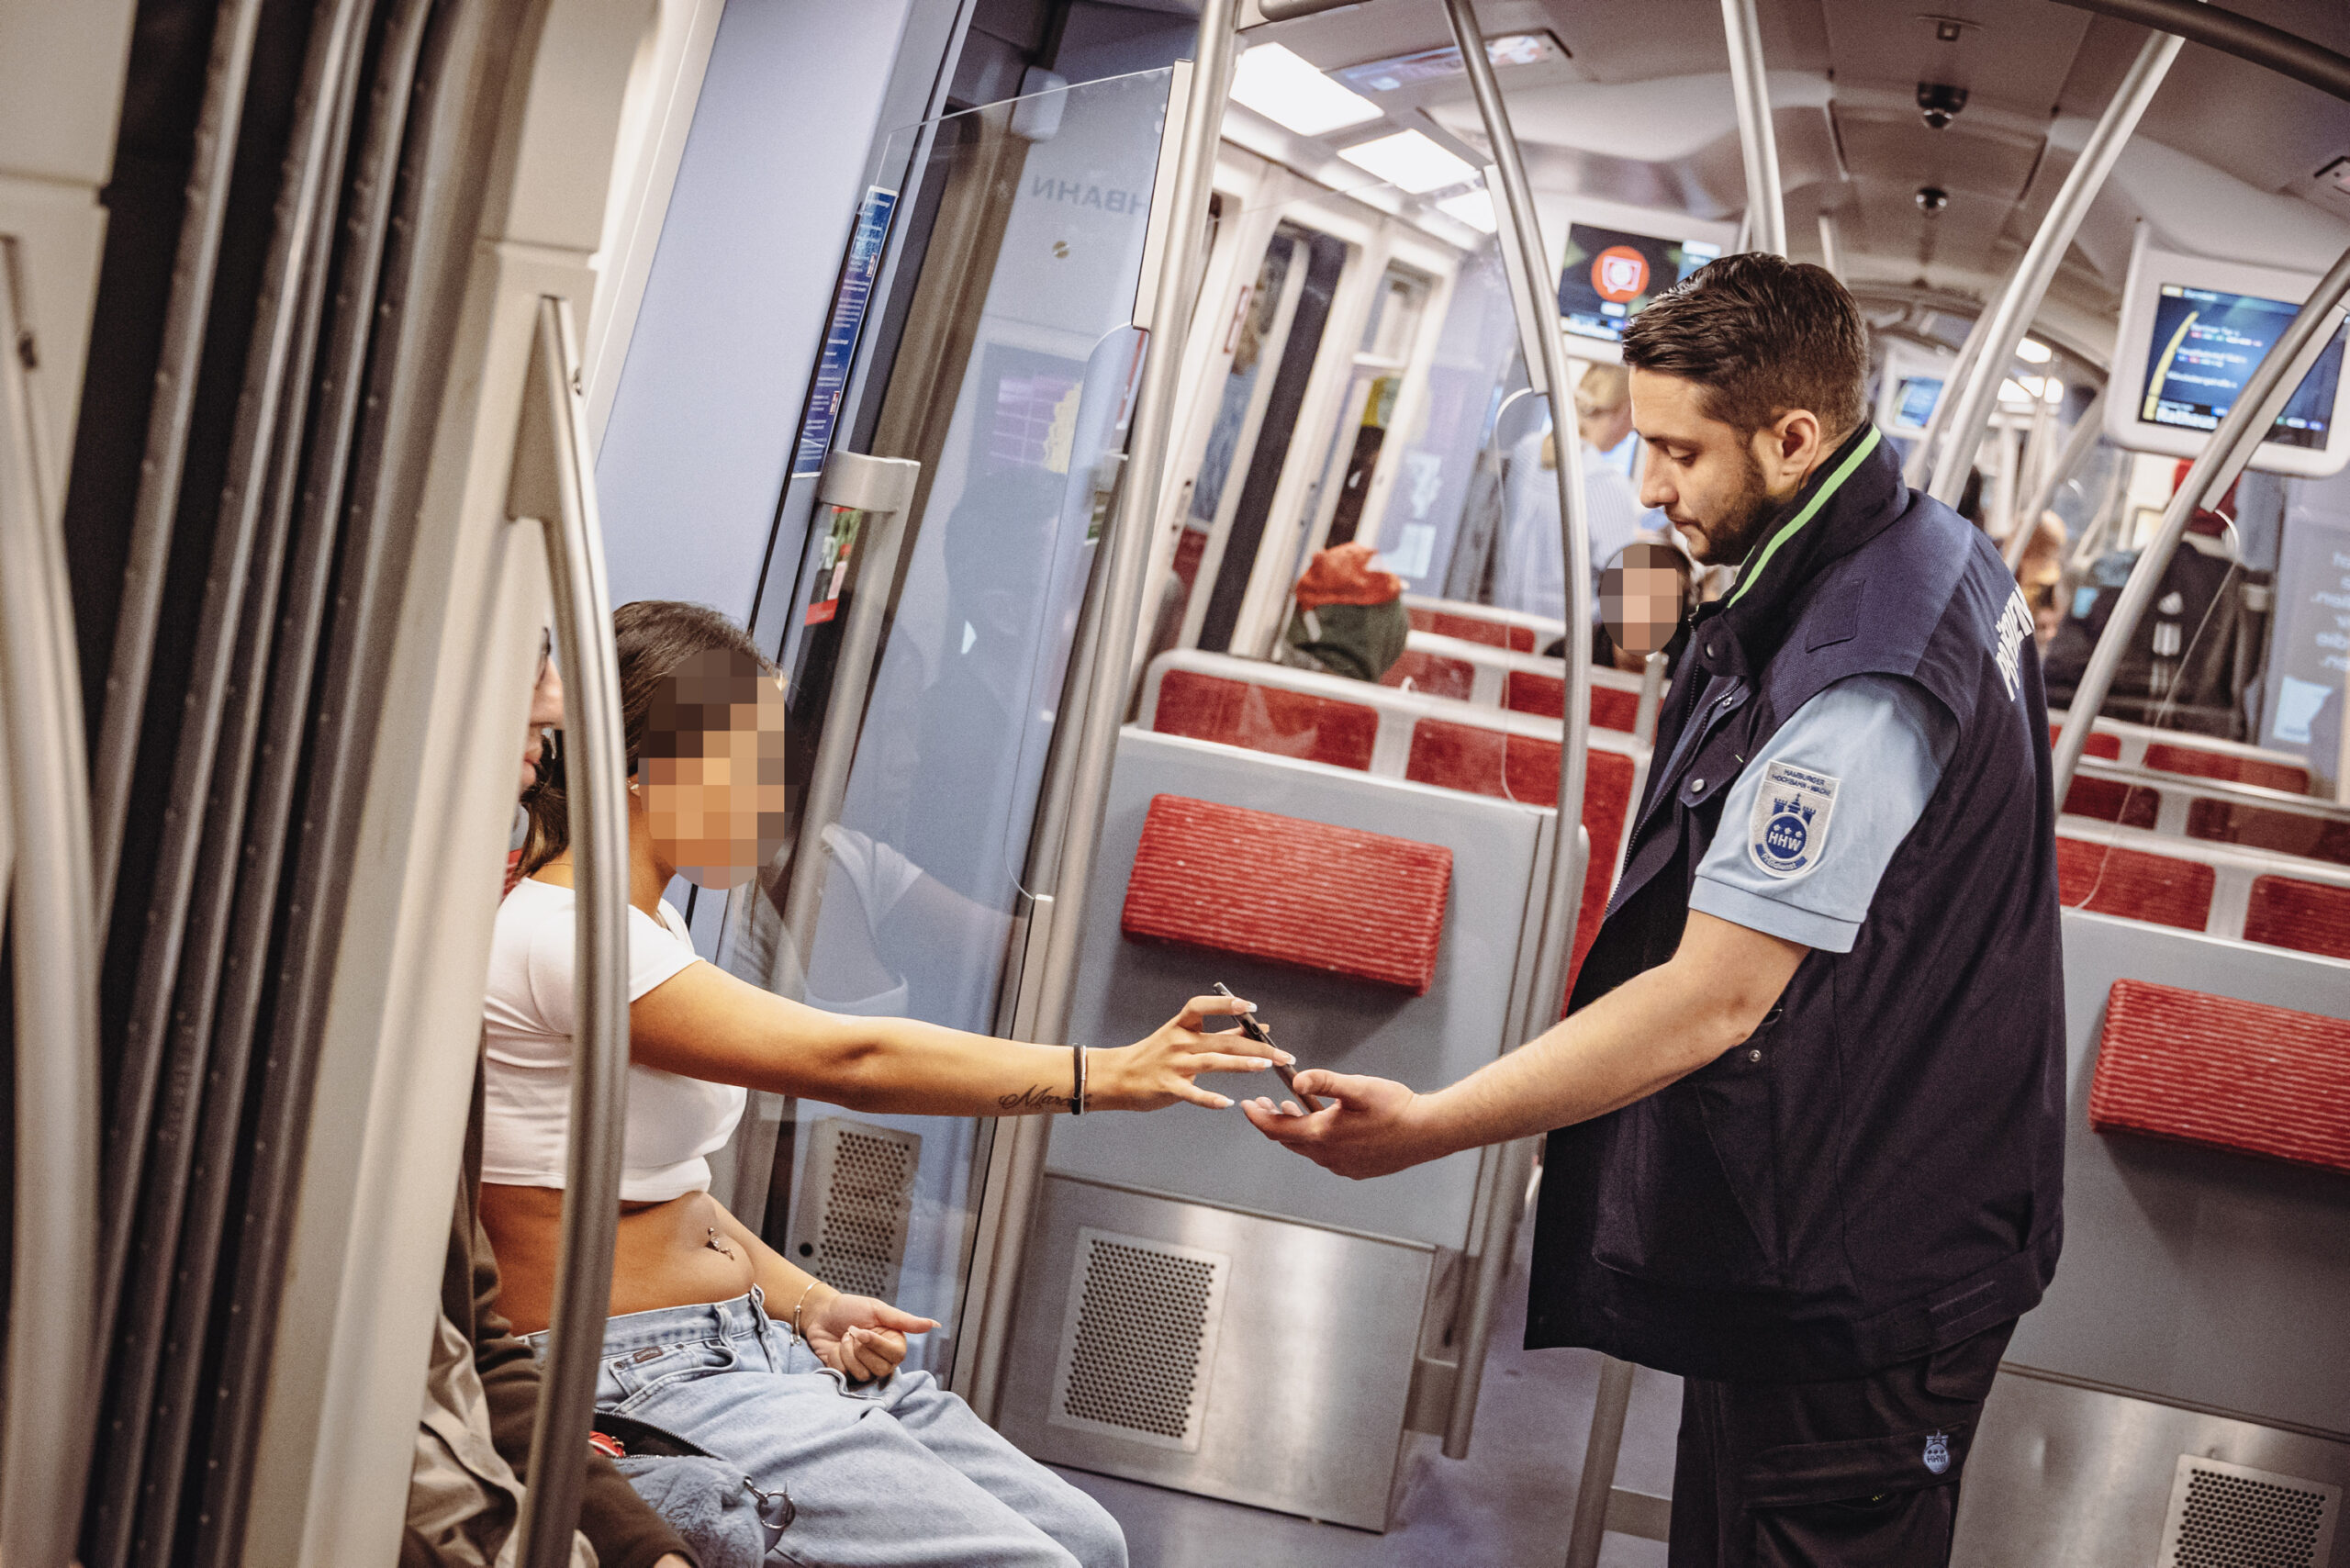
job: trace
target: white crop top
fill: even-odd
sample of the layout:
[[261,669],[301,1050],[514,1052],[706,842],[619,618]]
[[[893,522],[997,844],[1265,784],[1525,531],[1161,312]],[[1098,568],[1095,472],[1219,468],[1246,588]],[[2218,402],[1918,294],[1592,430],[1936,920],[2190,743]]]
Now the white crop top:
[[[491,1183],[564,1188],[573,1047],[576,897],[573,890],[524,878],[501,903],[495,929],[485,1011],[485,1108],[483,1179]],[[730,1141],[748,1098],[743,1087],[712,1083],[640,1065],[631,1066],[621,1199],[627,1202],[659,1202],[709,1188],[711,1173],[706,1157]],[[628,1000],[632,1002],[699,959],[681,915],[664,901],[658,922],[633,907],[630,909]]]

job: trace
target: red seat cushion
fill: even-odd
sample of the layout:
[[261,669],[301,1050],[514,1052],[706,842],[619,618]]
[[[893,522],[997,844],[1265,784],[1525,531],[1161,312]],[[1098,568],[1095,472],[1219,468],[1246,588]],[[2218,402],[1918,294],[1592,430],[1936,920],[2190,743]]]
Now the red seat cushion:
[[2212,867],[2178,858],[2058,836],[2057,843],[2061,903],[2070,907],[2192,930],[2202,930],[2208,920],[2215,878]]
[[1358,769],[1369,768],[1379,724],[1376,710],[1320,696],[1171,668],[1163,674],[1152,727],[1157,731]]
[[1576,974],[1595,940],[1611,894],[1617,859],[1631,806],[1633,759],[1619,753],[1595,751],[1589,754],[1583,818],[1591,839],[1591,858],[1585,879],[1563,995],[1571,995]]
[[2188,836],[2350,866],[2350,821],[2211,798],[2190,801],[2187,830]]
[[2250,892],[2244,928],[2244,940],[2341,958],[2350,958],[2350,888],[2316,883],[2281,876],[2268,875],[2255,878]]
[[1505,690],[1505,706],[1513,711],[1546,718],[1563,717],[1564,678],[1532,671],[1510,670],[1507,675]]
[[1426,993],[1433,979],[1448,899],[1453,854],[1446,846],[1164,793],[1150,801],[1125,900],[1121,927],[1129,938],[1182,945]]
[[2138,827],[2153,828],[2157,819],[2160,797],[2154,790],[2112,779],[2076,777],[2066,796],[2064,811],[2068,813]]
[[1414,781],[1540,805],[1556,803],[1561,743],[1437,719],[1422,719],[1416,724],[1404,776]]
[[1474,686],[1474,667],[1468,660],[1407,649],[1382,678],[1381,685],[1401,689],[1409,681],[1412,689],[1425,694],[1461,700],[1472,699]]
[[2308,793],[2310,778],[2307,769],[2299,766],[2202,750],[2192,747],[2164,743],[2150,743],[2146,750],[2144,765],[2151,769],[2224,780],[2301,794]]
[[2098,1133],[2135,1133],[2350,1172],[2350,1023],[2283,1008],[2124,979],[2112,985],[2089,1100],[2089,1124]]

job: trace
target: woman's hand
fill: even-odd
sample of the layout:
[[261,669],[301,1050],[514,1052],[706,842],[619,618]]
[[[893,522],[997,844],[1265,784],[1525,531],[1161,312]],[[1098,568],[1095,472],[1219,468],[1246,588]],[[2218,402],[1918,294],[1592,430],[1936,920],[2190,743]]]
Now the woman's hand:
[[1257,1044],[1237,1029],[1210,1034],[1201,1028],[1208,1017],[1236,1015],[1254,1011],[1253,1004],[1239,998],[1199,996],[1192,998],[1181,1014],[1151,1036],[1131,1047],[1091,1051],[1088,1069],[1088,1108],[1149,1111],[1182,1101],[1219,1109],[1232,1105],[1231,1099],[1200,1087],[1192,1081],[1203,1072],[1243,1072],[1262,1070],[1275,1058],[1288,1064],[1295,1059],[1273,1047]]
[[888,1376],[902,1361],[908,1350],[905,1335],[923,1333],[938,1326],[935,1321],[912,1316],[874,1297],[846,1295],[819,1284],[801,1306],[800,1329],[806,1343],[823,1363],[857,1383]]

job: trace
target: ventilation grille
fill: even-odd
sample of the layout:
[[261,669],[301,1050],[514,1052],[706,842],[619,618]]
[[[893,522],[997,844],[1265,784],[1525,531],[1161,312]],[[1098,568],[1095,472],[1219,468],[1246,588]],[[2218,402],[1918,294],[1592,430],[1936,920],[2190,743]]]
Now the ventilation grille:
[[1047,1422],[1182,1451],[1197,1451],[1231,1260],[1226,1255],[1083,1227],[1078,1234]]
[[919,1135],[843,1117],[828,1117],[814,1122],[791,1251],[792,1261],[842,1293],[894,1298],[904,1258],[921,1145]]
[[2156,1568],[2326,1568],[2341,1490],[2336,1486],[2193,1455],[2179,1458]]

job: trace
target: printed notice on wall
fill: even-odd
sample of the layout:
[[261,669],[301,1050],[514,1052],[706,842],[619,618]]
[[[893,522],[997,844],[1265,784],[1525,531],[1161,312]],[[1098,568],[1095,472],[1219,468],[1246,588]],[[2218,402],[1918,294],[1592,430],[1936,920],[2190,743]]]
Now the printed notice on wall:
[[869,188],[863,200],[838,282],[791,468],[793,478],[819,475],[831,442],[885,245],[898,193],[877,186]]

